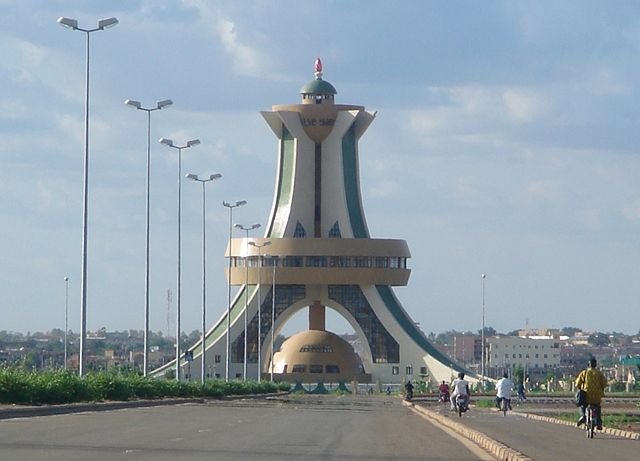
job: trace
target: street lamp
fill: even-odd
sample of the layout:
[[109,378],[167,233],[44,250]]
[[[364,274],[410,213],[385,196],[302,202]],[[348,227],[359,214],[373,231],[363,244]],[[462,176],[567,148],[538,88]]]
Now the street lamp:
[[64,17],[59,17],[57,22],[64,27],[80,31],[86,33],[86,59],[85,88],[84,159],[83,182],[83,220],[82,243],[81,299],[81,323],[79,361],[79,375],[83,377],[84,371],[84,365],[86,354],[85,342],[86,336],[86,314],[87,282],[87,259],[88,219],[88,175],[89,153],[89,80],[90,58],[90,33],[112,27],[118,24],[118,20],[114,17],[98,20],[97,28],[91,29],[86,29],[78,27],[78,20]]
[[202,342],[201,365],[201,382],[203,386],[205,383],[205,356],[206,314],[206,229],[205,225],[206,221],[205,217],[206,203],[206,198],[205,189],[206,183],[221,178],[222,174],[213,174],[206,178],[201,179],[196,174],[187,174],[186,178],[203,183],[202,184]]
[[271,241],[266,241],[261,244],[254,242],[250,242],[248,244],[258,248],[258,315],[257,338],[257,356],[258,382],[262,381],[261,380],[261,374],[262,370],[261,363],[261,298],[261,281],[262,263],[261,250],[262,248],[271,244]]
[[230,326],[231,304],[231,249],[233,213],[233,208],[239,207],[245,205],[247,202],[243,200],[232,203],[224,201],[221,204],[229,209],[229,249],[228,272],[228,306],[227,317],[226,340],[226,349],[225,372],[225,381],[229,382],[230,360]]
[[276,281],[276,268],[278,260],[278,256],[273,256],[265,255],[265,257],[269,257],[271,260],[273,269],[272,278],[272,301],[271,324],[271,333],[270,370],[270,381],[273,382],[274,378],[274,356],[275,334],[275,303],[276,295],[275,297]]
[[68,333],[68,299],[69,277],[67,276],[64,277],[65,285],[65,320],[64,343],[64,369],[67,370],[68,366],[67,361],[68,353],[67,355]]
[[176,320],[176,380],[180,382],[180,338],[181,298],[181,184],[182,174],[181,169],[182,149],[189,148],[201,144],[198,139],[191,140],[182,146],[176,146],[171,139],[164,138],[160,138],[159,142],[163,144],[178,150],[178,188],[177,211],[177,297]]
[[139,101],[127,99],[125,104],[133,108],[147,112],[147,147],[146,170],[146,229],[145,252],[145,297],[144,318],[143,375],[147,377],[148,365],[148,347],[149,325],[149,248],[150,226],[150,141],[151,119],[151,112],[159,110],[172,104],[170,99],[158,101],[155,108],[144,108]]
[[248,245],[249,231],[259,228],[262,225],[258,224],[254,224],[246,227],[241,224],[236,224],[233,226],[246,232],[246,237],[245,246],[246,250],[245,265],[245,299],[244,322],[244,344],[243,371],[243,375],[245,382],[247,379],[247,351],[248,343],[247,339],[248,317],[247,313],[248,305],[248,298],[249,294],[248,285]]
[[485,331],[485,285],[486,275],[481,273],[482,283],[482,319],[481,342],[481,388],[484,393],[485,368],[485,341],[484,337]]

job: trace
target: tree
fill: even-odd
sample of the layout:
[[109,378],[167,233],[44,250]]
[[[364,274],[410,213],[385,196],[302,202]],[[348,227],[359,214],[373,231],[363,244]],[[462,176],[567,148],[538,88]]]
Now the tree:
[[[484,336],[486,337],[495,336],[498,334],[496,330],[494,328],[489,326],[485,326],[484,329]],[[478,335],[482,335],[482,329],[481,329],[479,330],[478,331]]]
[[609,336],[604,333],[598,332],[589,336],[589,342],[593,345],[599,347],[601,347],[608,346],[610,341]]
[[572,327],[566,326],[560,330],[560,334],[564,336],[574,337],[577,332],[582,332],[581,328],[576,327]]

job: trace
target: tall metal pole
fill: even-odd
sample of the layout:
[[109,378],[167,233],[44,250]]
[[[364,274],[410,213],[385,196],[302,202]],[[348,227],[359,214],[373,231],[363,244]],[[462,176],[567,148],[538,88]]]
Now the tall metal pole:
[[176,365],[175,369],[176,379],[179,382],[181,378],[180,376],[181,342],[181,262],[181,184],[182,172],[181,167],[182,147],[178,147],[178,189],[177,212],[177,278],[176,282],[177,286],[176,326]]
[[266,241],[261,244],[254,242],[250,242],[250,244],[258,249],[258,308],[257,313],[258,317],[257,336],[257,358],[258,382],[262,381],[261,380],[262,367],[261,350],[261,344],[262,340],[261,333],[261,303],[262,305],[261,296],[261,275],[263,264],[261,253],[262,248],[271,244],[271,241]]
[[65,283],[65,320],[64,343],[64,369],[67,370],[68,368],[68,354],[67,350],[68,340],[68,293],[69,277],[65,275],[64,279]]
[[201,384],[205,385],[206,372],[205,368],[206,364],[206,304],[206,195],[205,191],[206,181],[202,181],[202,330],[201,345],[202,349],[201,354]]
[[197,139],[189,141],[183,146],[175,146],[172,140],[165,138],[161,138],[159,142],[173,148],[178,149],[178,189],[177,212],[177,295],[176,318],[176,359],[175,370],[176,380],[180,382],[180,365],[181,341],[180,337],[181,331],[181,326],[180,322],[181,318],[181,189],[182,171],[181,167],[182,157],[182,149],[191,147],[200,144],[200,141]]
[[86,59],[85,82],[85,99],[84,142],[83,193],[83,210],[82,251],[81,288],[80,337],[79,364],[79,376],[85,375],[86,347],[86,311],[87,289],[87,270],[88,222],[88,187],[89,179],[88,175],[89,167],[89,113],[90,63],[90,33],[112,27],[118,24],[118,20],[115,18],[102,19],[98,21],[98,27],[93,29],[85,29],[78,27],[77,20],[63,17],[61,17],[56,21],[63,26],[86,33]]
[[231,286],[232,282],[231,277],[231,255],[232,233],[232,222],[233,206],[229,206],[229,248],[228,271],[228,303],[226,333],[225,379],[226,383],[229,381],[230,363],[230,327],[231,305]]
[[233,208],[245,205],[247,202],[243,200],[241,201],[237,201],[233,203],[223,201],[222,204],[229,209],[229,248],[228,271],[228,307],[227,311],[226,334],[225,380],[225,381],[229,382],[230,365],[231,361],[230,352],[231,354],[230,345],[230,327],[231,305],[231,290],[232,282],[231,278],[232,258],[232,250]]
[[205,189],[206,183],[222,177],[222,174],[214,174],[209,176],[208,179],[200,179],[196,174],[187,174],[186,177],[188,178],[202,183],[202,327],[201,344],[202,348],[201,357],[201,384],[204,385],[206,378],[206,191]]
[[245,249],[245,298],[244,321],[244,343],[243,366],[243,377],[245,381],[247,380],[248,350],[248,310],[249,288],[248,276],[249,274],[249,268],[248,264],[249,258],[249,231],[259,228],[261,224],[254,224],[250,226],[244,226],[240,224],[235,224],[236,227],[246,232]]
[[481,342],[481,389],[484,393],[485,373],[485,337],[484,339],[485,331],[485,283],[486,275],[481,273],[482,283],[482,319]]
[[143,376],[147,377],[148,367],[148,354],[149,346],[148,342],[149,330],[149,284],[150,279],[149,275],[150,247],[150,163],[150,148],[151,114],[151,110],[147,110],[147,147],[146,170],[146,187],[145,216],[145,287],[144,310],[144,327],[143,350]]
[[276,287],[276,267],[278,259],[275,255],[272,260],[273,264],[272,285],[272,304],[271,327],[271,354],[270,361],[271,359],[270,370],[270,382],[274,382],[274,358],[275,336],[275,303],[276,297],[275,293]]
[[85,375],[86,348],[86,331],[87,271],[88,212],[88,197],[89,135],[89,76],[90,44],[90,33],[86,31],[86,57],[85,90],[85,135],[84,156],[83,179],[83,210],[82,253],[81,294],[81,323],[79,359],[79,376]]
[[144,108],[139,101],[129,100],[124,103],[129,106],[147,112],[147,142],[146,165],[146,198],[145,213],[146,217],[145,226],[145,287],[144,310],[143,371],[143,375],[147,377],[148,369],[149,331],[150,298],[149,289],[150,278],[149,274],[150,270],[150,187],[150,172],[151,158],[150,153],[151,137],[151,111],[159,110],[172,104],[171,100],[158,101],[156,108]]

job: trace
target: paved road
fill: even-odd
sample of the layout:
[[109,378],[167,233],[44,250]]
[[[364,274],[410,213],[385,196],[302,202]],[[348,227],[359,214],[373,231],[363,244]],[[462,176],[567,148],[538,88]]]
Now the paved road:
[[452,419],[483,433],[496,440],[538,461],[552,461],[582,459],[587,458],[597,460],[614,459],[618,461],[635,461],[640,459],[640,441],[618,437],[598,432],[593,440],[586,439],[585,431],[572,426],[561,425],[548,422],[532,420],[509,413],[505,417],[499,412],[486,409],[473,408],[460,418],[454,413],[447,410],[441,405],[425,403],[425,407],[439,412],[444,415],[449,415]]
[[191,460],[354,460],[473,460],[490,458],[431,424],[402,405],[398,399],[383,397],[293,397],[289,400],[251,401],[233,401],[95,412],[13,419],[0,421],[0,460],[34,461],[39,460],[89,461],[136,460],[172,461]]

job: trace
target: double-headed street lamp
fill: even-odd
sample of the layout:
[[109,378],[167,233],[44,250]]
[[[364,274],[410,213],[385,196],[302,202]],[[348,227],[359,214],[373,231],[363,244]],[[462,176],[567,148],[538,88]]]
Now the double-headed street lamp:
[[248,279],[248,247],[249,231],[259,228],[261,225],[257,223],[250,226],[244,226],[241,224],[235,224],[235,227],[246,232],[245,251],[246,254],[245,259],[245,299],[244,322],[244,346],[243,369],[243,375],[245,382],[247,379],[247,361],[248,333],[247,329],[248,325],[248,316],[247,312],[248,306],[249,286]]
[[152,108],[144,108],[139,101],[128,99],[124,103],[133,108],[147,112],[147,147],[146,170],[146,229],[145,252],[145,285],[144,330],[143,375],[147,377],[148,365],[148,350],[149,322],[149,248],[150,226],[150,148],[151,112],[162,109],[173,104],[170,99],[158,101],[156,107]]
[[271,260],[273,268],[272,279],[272,301],[271,324],[271,333],[270,370],[270,381],[273,382],[274,380],[274,358],[275,336],[275,315],[276,293],[276,268],[278,261],[278,256],[271,256]]
[[228,304],[227,317],[226,340],[226,349],[225,372],[225,381],[229,382],[230,362],[230,326],[231,304],[231,258],[232,260],[231,253],[232,234],[233,226],[233,209],[245,205],[247,202],[243,200],[231,203],[224,201],[221,204],[229,209],[229,249],[228,272]]
[[485,372],[485,337],[484,339],[485,331],[485,286],[486,274],[481,274],[482,282],[482,319],[481,342],[482,347],[481,352],[481,388],[484,392]]
[[222,174],[213,174],[206,178],[200,178],[194,174],[186,174],[187,178],[202,183],[202,334],[201,373],[201,382],[204,386],[206,376],[205,365],[206,361],[205,358],[206,350],[205,346],[206,326],[206,220],[205,216],[206,206],[206,198],[205,189],[206,183],[221,178]]
[[181,168],[182,150],[201,144],[198,139],[191,140],[182,146],[176,146],[171,139],[162,138],[158,141],[163,144],[178,150],[178,189],[177,212],[177,296],[176,319],[176,381],[180,381],[180,338],[181,300],[181,188],[182,172]]
[[83,216],[82,249],[81,292],[81,323],[79,361],[79,375],[83,376],[85,371],[84,368],[86,353],[85,343],[86,337],[86,310],[87,288],[87,250],[88,228],[88,178],[89,156],[89,80],[90,58],[90,33],[113,27],[118,24],[118,20],[114,17],[99,20],[95,29],[86,29],[78,27],[78,20],[64,17],[59,17],[57,22],[64,27],[68,28],[86,33],[86,57],[85,90],[84,156],[83,189]]
[[65,285],[65,321],[64,344],[64,369],[67,370],[68,366],[67,360],[68,354],[67,355],[68,333],[68,299],[69,277],[67,276],[64,277]]
[[258,271],[258,307],[257,314],[258,318],[257,327],[257,363],[258,375],[257,379],[260,383],[262,370],[261,363],[261,303],[261,282],[262,262],[261,249],[271,244],[271,241],[266,241],[261,244],[254,242],[249,242],[249,245],[253,246],[258,249],[258,265],[257,263]]

